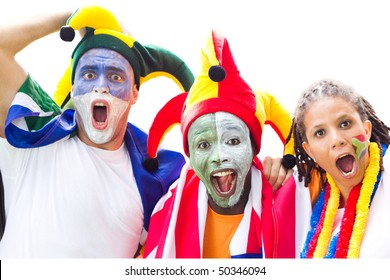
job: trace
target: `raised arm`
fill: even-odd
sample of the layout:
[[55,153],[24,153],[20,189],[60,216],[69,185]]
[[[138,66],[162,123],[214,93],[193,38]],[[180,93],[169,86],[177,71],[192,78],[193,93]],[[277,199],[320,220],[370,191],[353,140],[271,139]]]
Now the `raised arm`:
[[9,108],[14,98],[17,91],[26,79],[27,73],[19,63],[15,60],[15,55],[26,47],[31,43],[43,37],[59,30],[65,23],[68,18],[72,13],[68,11],[64,11],[38,16],[21,21],[17,21],[13,24],[5,25],[4,24],[0,26],[0,97],[0,136],[4,138],[4,127]]

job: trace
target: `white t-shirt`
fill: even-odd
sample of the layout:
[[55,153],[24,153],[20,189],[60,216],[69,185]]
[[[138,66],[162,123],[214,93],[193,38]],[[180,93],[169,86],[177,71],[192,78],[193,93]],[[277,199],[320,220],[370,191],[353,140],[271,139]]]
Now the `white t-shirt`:
[[130,158],[125,145],[115,151],[109,151],[87,146],[76,137],[59,142],[41,148],[29,149],[17,149],[9,145],[4,139],[0,139],[0,168],[3,178],[5,193],[6,226],[3,238],[0,243],[0,257],[34,257],[87,258],[133,257],[141,237],[143,226],[143,209],[141,199],[133,173]]

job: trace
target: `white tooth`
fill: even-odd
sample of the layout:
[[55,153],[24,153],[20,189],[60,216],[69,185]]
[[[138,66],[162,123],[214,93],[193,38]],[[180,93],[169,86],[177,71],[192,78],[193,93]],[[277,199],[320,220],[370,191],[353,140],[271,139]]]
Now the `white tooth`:
[[232,171],[225,171],[223,172],[219,172],[214,174],[213,176],[219,176],[220,177],[229,175],[233,173]]
[[102,103],[96,103],[95,106],[106,106]]

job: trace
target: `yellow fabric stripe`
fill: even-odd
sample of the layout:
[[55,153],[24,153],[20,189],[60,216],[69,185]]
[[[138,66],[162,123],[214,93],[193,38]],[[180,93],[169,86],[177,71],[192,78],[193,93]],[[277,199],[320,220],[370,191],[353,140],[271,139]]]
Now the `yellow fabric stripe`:
[[179,87],[182,92],[185,92],[183,85],[180,82],[176,77],[171,74],[167,72],[161,71],[155,71],[157,72],[153,72],[144,77],[140,77],[140,86],[144,83],[154,78],[163,77],[165,77],[174,81],[175,84]]

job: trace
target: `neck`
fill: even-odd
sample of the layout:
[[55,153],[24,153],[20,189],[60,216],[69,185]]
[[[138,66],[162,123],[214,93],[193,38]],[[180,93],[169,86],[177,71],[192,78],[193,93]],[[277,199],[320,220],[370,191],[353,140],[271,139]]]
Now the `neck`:
[[211,197],[209,197],[209,204],[213,211],[219,214],[224,215],[233,215],[240,214],[244,213],[245,208],[249,198],[249,195],[251,187],[251,171],[249,171],[247,175],[245,180],[244,189],[238,202],[234,205],[230,207],[222,207],[218,205],[213,201]]
[[97,144],[91,141],[86,134],[81,131],[81,129],[78,129],[78,134],[77,134],[80,140],[87,145],[93,147],[106,150],[112,150],[112,151],[116,150],[120,148],[124,140],[124,136],[125,132],[124,130],[122,134],[122,137],[116,137],[112,140],[106,143],[101,144]]

